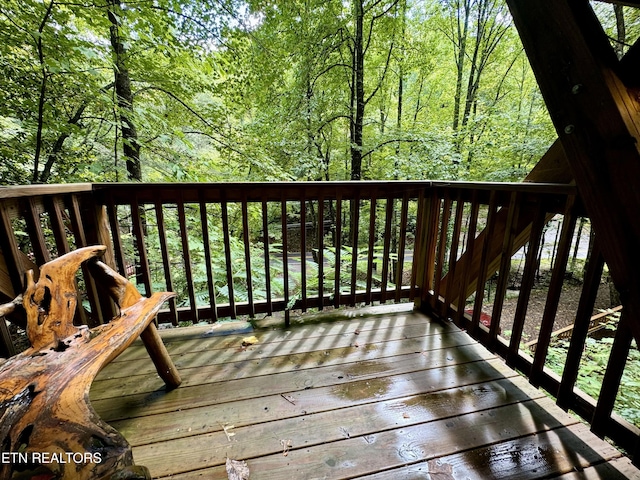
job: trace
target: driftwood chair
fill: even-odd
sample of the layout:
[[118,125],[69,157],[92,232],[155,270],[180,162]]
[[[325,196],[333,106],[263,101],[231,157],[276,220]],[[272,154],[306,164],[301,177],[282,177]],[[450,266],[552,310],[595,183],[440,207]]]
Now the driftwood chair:
[[[27,317],[27,334],[32,346],[25,351],[7,360],[0,368],[0,479],[36,478],[41,479],[137,479],[150,478],[149,471],[144,467],[134,465],[130,446],[123,436],[99,418],[89,403],[89,392],[92,382],[100,370],[129,346],[137,337],[141,337],[161,377],[169,388],[177,387],[182,382],[158,334],[153,320],[161,306],[173,293],[155,293],[149,298],[142,297],[133,284],[96,259],[107,249],[103,245],[82,248],[62,256],[42,266],[38,281],[34,282],[32,270],[27,275],[27,287],[21,302]],[[73,319],[77,303],[75,273],[83,262],[87,262],[88,269],[95,282],[106,290],[121,312],[109,323],[93,328],[73,326]],[[0,307],[0,316],[8,315],[21,305],[20,298]]]

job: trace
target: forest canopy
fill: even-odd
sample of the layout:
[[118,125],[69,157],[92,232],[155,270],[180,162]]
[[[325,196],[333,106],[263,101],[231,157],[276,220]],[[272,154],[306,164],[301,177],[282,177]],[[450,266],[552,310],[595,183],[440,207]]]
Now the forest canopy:
[[[514,181],[522,179],[553,142],[555,134],[508,10],[503,0],[200,0],[5,0],[0,7],[0,158],[0,185],[95,181],[171,181],[407,179],[452,179]],[[622,54],[640,20],[621,6],[596,5],[605,30]]]

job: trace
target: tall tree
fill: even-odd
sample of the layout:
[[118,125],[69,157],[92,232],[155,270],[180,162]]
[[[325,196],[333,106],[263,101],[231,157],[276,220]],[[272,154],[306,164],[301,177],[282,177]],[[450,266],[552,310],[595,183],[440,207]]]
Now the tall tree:
[[[393,37],[387,48],[387,55],[383,69],[369,95],[365,96],[365,58],[374,42],[374,35],[376,24],[380,22],[390,11],[396,7],[398,0],[394,0],[388,3],[377,1],[373,1],[366,3],[362,0],[353,0],[353,30],[349,47],[351,54],[351,84],[350,135],[351,169],[350,176],[351,180],[362,180],[362,162],[364,145],[363,140],[363,131],[366,106],[376,94],[385,80],[394,46],[394,41]],[[365,19],[367,23],[365,32]]]
[[[450,18],[450,26],[446,33],[453,45],[456,68],[456,77],[452,126],[457,152],[462,155],[462,144],[466,140],[473,144],[474,136],[467,128],[477,112],[477,104],[482,78],[499,44],[509,29],[510,24],[504,19],[508,18],[505,4],[499,0],[446,0]],[[467,169],[470,168],[472,155],[470,152],[467,156]]]
[[110,24],[110,41],[113,51],[114,62],[115,94],[121,131],[122,131],[123,152],[125,157],[129,180],[142,181],[142,176],[140,157],[140,145],[136,125],[134,120],[133,99],[128,63],[128,56],[124,41],[122,37],[121,20],[124,14],[120,0],[108,0],[107,14]]

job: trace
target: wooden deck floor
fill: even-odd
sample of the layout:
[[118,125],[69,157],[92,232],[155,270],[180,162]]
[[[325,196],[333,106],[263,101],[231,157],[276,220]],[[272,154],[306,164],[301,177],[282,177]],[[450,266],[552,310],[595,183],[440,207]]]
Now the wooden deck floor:
[[[147,466],[154,477],[178,479],[226,479],[225,463],[227,458],[246,461],[253,479],[367,478],[392,480],[426,478],[445,480],[469,478],[487,479],[580,478],[598,479],[639,478],[640,474],[614,447],[592,435],[586,426],[568,414],[456,327],[436,322],[402,307],[347,311],[344,321],[318,322],[288,329],[268,329],[236,335],[215,336],[210,326],[163,331],[163,336],[184,380],[181,388],[166,393],[141,344],[134,345],[102,372],[92,387],[92,403],[100,415],[123,433],[133,446],[136,463]],[[243,337],[255,335],[260,343],[243,347]]]

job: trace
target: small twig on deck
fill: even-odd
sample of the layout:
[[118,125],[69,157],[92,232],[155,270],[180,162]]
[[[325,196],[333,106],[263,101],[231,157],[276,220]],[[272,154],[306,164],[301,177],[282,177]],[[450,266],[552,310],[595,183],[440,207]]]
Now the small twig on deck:
[[223,426],[221,423],[221,426],[229,442],[230,442],[232,441],[231,437],[235,436],[235,432],[230,432],[231,428],[232,429],[236,427],[233,425],[224,424]]
[[288,395],[282,394],[281,395],[282,399],[283,398],[293,405],[296,405],[294,398]]
[[292,440],[288,439],[290,440],[280,440],[280,444],[282,445],[283,449],[283,456],[288,456],[289,451],[291,448],[292,444]]

